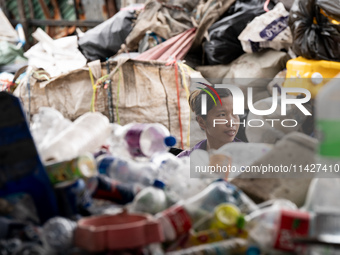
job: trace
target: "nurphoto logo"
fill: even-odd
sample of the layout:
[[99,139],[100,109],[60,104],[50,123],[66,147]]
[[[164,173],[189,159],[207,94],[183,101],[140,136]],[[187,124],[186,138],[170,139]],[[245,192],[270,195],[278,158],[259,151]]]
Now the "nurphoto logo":
[[[281,88],[281,115],[286,117],[287,113],[287,104],[294,104],[304,115],[309,116],[313,115],[302,105],[308,102],[311,98],[311,93],[307,89],[301,88]],[[233,97],[233,115],[243,115],[245,112],[244,106],[245,104],[245,100],[243,92],[240,88],[234,85],[226,84],[217,84],[213,87],[209,85],[199,82],[201,84],[205,86],[210,88],[210,90],[214,92],[217,97],[222,105],[221,99],[215,89],[223,88],[225,89],[229,89]],[[272,93],[272,104],[270,109],[265,110],[261,110],[255,109],[253,101],[253,88],[248,87],[247,92],[247,103],[249,111],[254,114],[260,116],[264,116],[269,115],[275,112],[278,106],[278,88],[274,87]],[[203,88],[198,88],[208,93],[202,95],[201,106],[201,115],[207,115],[207,94],[211,97],[216,105],[217,103],[211,92]],[[296,120],[292,119],[285,119],[281,121],[282,126],[287,127],[294,127],[298,124]],[[258,122],[261,124],[256,126],[249,123],[247,124],[252,127],[261,127],[265,124],[262,120],[258,119],[253,119],[248,122]],[[214,119],[214,126],[220,124],[227,124],[229,120],[223,119]],[[300,94],[305,94],[305,98],[289,98],[288,95],[289,93]],[[277,119],[266,119],[266,121],[271,122],[273,127],[275,121],[280,121]],[[245,119],[244,122],[238,123],[233,123],[236,124],[245,125]],[[288,125],[287,123],[291,122],[294,124]]]

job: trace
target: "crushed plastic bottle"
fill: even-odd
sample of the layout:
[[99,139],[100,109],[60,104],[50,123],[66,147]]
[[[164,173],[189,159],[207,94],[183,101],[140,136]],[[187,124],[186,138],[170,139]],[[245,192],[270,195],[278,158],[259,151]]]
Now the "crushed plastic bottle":
[[205,189],[196,195],[186,200],[179,201],[178,203],[166,210],[156,215],[156,217],[160,220],[166,240],[173,240],[180,235],[188,232],[194,225],[198,225],[202,222],[204,222],[206,218],[211,218],[214,208],[221,203],[231,203],[235,205],[244,213],[248,213],[258,209],[254,202],[249,199],[244,193],[229,183],[223,180],[219,180],[211,184]]
[[165,184],[159,180],[155,180],[153,184],[153,186],[147,187],[145,188],[137,194],[131,206],[132,211],[135,212],[142,212],[146,213],[155,214],[166,209],[167,207],[167,199],[166,195],[164,191]]
[[166,185],[165,190],[168,196],[172,198],[173,201],[178,201],[182,199],[187,199],[195,195],[207,187],[211,183],[211,179],[207,178],[191,178],[190,173],[190,157],[185,157],[179,158],[169,153],[163,153],[161,154],[156,154],[151,160],[155,163],[158,170],[158,175],[157,179],[163,181]]
[[56,217],[50,219],[44,224],[42,232],[42,236],[44,244],[48,250],[52,251],[62,252],[67,250],[72,247],[73,241],[74,231],[77,225],[76,222],[60,217]]
[[296,237],[304,237],[308,236],[310,228],[310,216],[308,213],[298,210],[295,204],[286,199],[277,199],[279,200],[268,201],[259,205],[260,209],[253,212],[245,217],[248,227],[250,244],[252,242],[258,245],[262,251],[270,252],[274,254],[282,252],[294,252],[295,246],[292,239]]
[[156,178],[157,174],[157,170],[155,166],[152,162],[146,161],[139,162],[125,157],[125,159],[114,156],[103,155],[103,156],[98,157],[97,162],[98,170],[100,174],[106,175],[113,179],[117,180],[127,185],[134,186],[135,194],[141,189],[148,186],[151,186]]

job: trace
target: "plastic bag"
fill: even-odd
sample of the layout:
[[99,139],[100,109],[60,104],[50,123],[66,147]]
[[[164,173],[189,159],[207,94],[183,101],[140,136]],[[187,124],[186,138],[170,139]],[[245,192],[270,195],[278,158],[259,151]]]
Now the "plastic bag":
[[[223,16],[225,16],[208,29],[210,41],[207,41],[204,46],[208,63],[211,64],[227,64],[234,60],[244,53],[242,46],[238,38],[239,34],[244,30],[248,22],[252,21],[255,17],[264,13],[264,1],[260,0],[237,0],[228,10]],[[269,9],[272,9],[273,4],[269,3]]]
[[293,36],[293,50],[296,54],[309,59],[321,60],[340,61],[340,8],[338,0],[307,0],[297,0],[292,7],[290,14],[289,23]]
[[274,8],[274,9],[262,15],[257,17],[251,21],[238,37],[241,42],[243,50],[248,53],[256,52],[260,51],[265,48],[271,48],[276,50],[287,49],[291,46],[292,42],[292,37],[290,29],[288,25],[289,12],[286,11],[283,3],[278,3]]
[[0,41],[0,65],[6,65],[11,63],[20,62],[26,61],[26,60],[23,55],[23,50],[22,48],[18,48],[13,44],[9,42],[5,41]]
[[132,24],[135,18],[135,11],[131,10],[122,10],[112,17],[94,28],[86,32],[79,40],[79,46],[82,52],[87,59],[91,61],[99,59],[103,61],[117,53],[120,48],[121,44],[123,44],[126,38],[132,30]]

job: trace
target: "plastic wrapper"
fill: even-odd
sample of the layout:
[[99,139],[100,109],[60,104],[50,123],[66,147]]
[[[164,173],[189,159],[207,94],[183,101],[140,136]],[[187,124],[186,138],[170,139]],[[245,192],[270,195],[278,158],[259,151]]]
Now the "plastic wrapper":
[[129,10],[124,10],[119,12],[111,18],[92,29],[86,32],[79,40],[79,46],[85,57],[89,60],[94,60],[99,59],[103,61],[117,53],[121,45],[132,30],[132,24],[135,18],[135,11]]
[[290,29],[288,25],[289,12],[286,11],[282,3],[278,3],[274,8],[274,9],[262,15],[257,17],[247,25],[238,38],[241,42],[243,50],[248,53],[257,52],[265,48],[270,48],[278,50],[284,49],[288,49],[292,42],[292,37]]
[[27,51],[23,55],[28,58],[28,62],[29,68],[32,67],[41,68],[48,72],[51,77],[56,77],[64,73],[81,68],[86,65],[86,59],[81,53],[78,49],[77,38],[76,36],[69,36],[61,38],[54,40],[45,32],[40,28],[39,28],[31,35],[40,42],[33,46]]
[[306,1],[296,0],[290,12],[289,23],[293,37],[293,50],[296,54],[309,59],[322,60],[340,61],[340,14],[339,1],[335,0],[323,0],[319,1],[311,0]]
[[[242,46],[238,38],[239,34],[244,30],[248,22],[252,21],[255,17],[264,13],[264,1],[258,0],[238,0],[232,5],[224,15],[222,19],[212,25],[208,31],[209,33],[209,41],[206,42],[204,46],[208,63],[211,64],[227,64],[234,60],[244,53]],[[272,9],[273,5],[269,3],[269,9]]]

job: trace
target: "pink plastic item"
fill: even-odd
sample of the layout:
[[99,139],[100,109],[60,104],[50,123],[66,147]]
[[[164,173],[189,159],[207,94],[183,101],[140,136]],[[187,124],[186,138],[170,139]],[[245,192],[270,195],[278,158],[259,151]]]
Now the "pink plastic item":
[[130,248],[136,248],[144,246],[151,243],[158,243],[163,241],[164,239],[159,222],[149,215],[143,214],[128,214],[125,212],[115,215],[106,215],[84,218],[78,221],[78,225],[75,232],[74,241],[76,246],[90,252],[99,252],[107,250],[118,250]]

